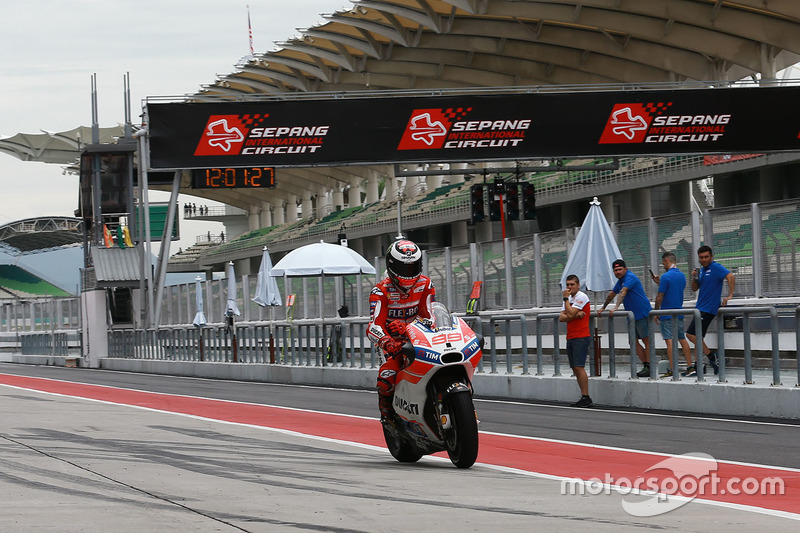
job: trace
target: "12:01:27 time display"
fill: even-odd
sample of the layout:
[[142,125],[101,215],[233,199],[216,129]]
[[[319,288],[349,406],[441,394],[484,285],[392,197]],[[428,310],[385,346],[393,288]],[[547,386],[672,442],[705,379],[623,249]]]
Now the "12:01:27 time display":
[[239,167],[235,168],[218,168],[192,169],[192,188],[202,189],[207,188],[270,188],[275,187],[275,175],[273,167]]

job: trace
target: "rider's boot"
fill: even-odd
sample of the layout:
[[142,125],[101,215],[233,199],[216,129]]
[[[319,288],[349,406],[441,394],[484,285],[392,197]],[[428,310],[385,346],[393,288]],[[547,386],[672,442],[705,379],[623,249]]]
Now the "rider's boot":
[[379,408],[381,415],[381,424],[388,424],[394,427],[398,427],[399,423],[399,418],[392,405],[393,395],[384,395],[379,393]]

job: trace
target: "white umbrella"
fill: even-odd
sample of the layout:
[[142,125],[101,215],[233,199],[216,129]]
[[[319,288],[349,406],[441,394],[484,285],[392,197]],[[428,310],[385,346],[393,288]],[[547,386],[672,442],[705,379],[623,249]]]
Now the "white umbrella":
[[207,322],[203,312],[204,306],[203,301],[202,286],[201,282],[203,277],[197,276],[196,279],[196,315],[192,323],[199,328],[201,328],[207,324]]
[[269,275],[273,267],[268,248],[264,246],[262,260],[258,273],[256,290],[255,291],[255,297],[251,299],[261,307],[270,306],[281,306],[281,297],[275,277]]
[[231,260],[227,266],[226,272],[227,284],[227,299],[225,315],[226,323],[226,329],[230,332],[233,357],[233,362],[238,362],[238,344],[233,317],[241,314],[238,308],[236,301],[237,292],[235,275],[234,270],[234,265]]
[[[323,277],[328,276],[338,276],[360,274],[375,274],[375,268],[364,258],[352,249],[341,245],[320,242],[303,246],[290,252],[279,261],[275,265],[270,272],[271,276],[305,277],[314,276],[319,276],[319,310],[322,321],[323,337],[325,339],[325,322],[323,288]],[[323,340],[323,350],[326,348]]]
[[[203,303],[202,284],[201,282],[203,278],[200,276],[196,276],[196,307],[197,311],[193,323],[198,329],[203,328],[207,323],[206,319],[203,312],[204,307]],[[200,361],[204,361],[204,347],[203,332],[198,330],[198,344],[200,352]]]
[[320,242],[303,246],[290,252],[277,263],[270,272],[270,276],[288,276],[292,277],[329,275],[370,274],[375,274],[375,268],[359,254],[350,248],[335,244]]
[[614,275],[611,265],[616,259],[623,259],[610,227],[600,207],[600,203],[595,196],[587,215],[579,231],[565,267],[560,283],[562,288],[566,286],[566,276],[573,274],[577,275],[583,285],[590,291],[607,291],[613,289],[617,281]]
[[[611,265],[616,259],[623,259],[610,227],[600,207],[600,202],[594,197],[587,215],[580,229],[564,270],[561,280],[561,287],[566,288],[566,277],[574,273],[581,280],[582,286],[591,291],[610,291],[615,285],[617,281]],[[594,346],[595,375],[600,376],[600,349],[597,323],[595,320]]]
[[234,270],[234,265],[232,261],[230,261],[227,266],[226,274],[227,282],[227,291],[226,316],[236,315],[237,316],[241,315],[236,302],[237,291],[236,280]]
[[270,257],[268,248],[264,245],[262,259],[258,274],[255,296],[252,300],[262,307],[269,306],[269,320],[270,324],[269,333],[269,343],[270,363],[275,363],[274,349],[273,322],[273,307],[281,305],[281,298],[275,277],[268,275],[272,269],[272,262]]

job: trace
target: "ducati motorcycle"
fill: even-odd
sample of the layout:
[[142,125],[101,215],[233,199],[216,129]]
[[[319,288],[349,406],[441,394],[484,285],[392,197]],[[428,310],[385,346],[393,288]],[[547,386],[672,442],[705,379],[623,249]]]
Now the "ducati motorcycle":
[[394,423],[384,422],[383,429],[386,444],[393,457],[401,462],[416,462],[424,455],[445,451],[454,465],[459,468],[470,468],[476,460],[478,452],[478,422],[473,403],[472,377],[475,369],[482,357],[483,339],[470,328],[462,318],[451,315],[443,304],[435,302],[432,307],[432,319],[418,319],[408,325],[406,331],[407,340],[402,350],[404,364],[397,377],[393,403],[397,416]]

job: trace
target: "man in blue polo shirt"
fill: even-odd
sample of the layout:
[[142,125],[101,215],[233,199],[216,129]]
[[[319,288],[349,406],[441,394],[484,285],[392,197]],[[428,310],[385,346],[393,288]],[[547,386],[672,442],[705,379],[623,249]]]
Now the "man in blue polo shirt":
[[636,341],[636,352],[644,367],[636,375],[640,377],[650,376],[649,347],[649,337],[648,316],[652,308],[649,300],[638,277],[627,269],[625,262],[621,259],[617,259],[612,264],[613,271],[618,280],[614,288],[609,292],[603,305],[599,312],[601,314],[617,294],[618,296],[615,307],[608,312],[611,316],[624,302],[625,310],[634,312],[636,337],[642,341],[643,345]]
[[[684,290],[686,286],[686,277],[677,266],[677,256],[671,252],[665,252],[662,256],[662,263],[665,273],[660,276],[653,276],[652,280],[658,284],[658,291],[655,301],[654,309],[681,309],[683,305]],[[687,362],[687,369],[680,375],[691,376],[695,375],[695,367],[692,362],[691,352],[684,333],[684,315],[677,315],[675,324],[677,338]],[[672,352],[673,348],[672,327],[672,317],[668,315],[654,318],[660,325],[661,333],[666,345],[670,366],[666,373],[660,377],[672,377]]]
[[[716,315],[720,306],[725,306],[733,298],[735,286],[735,276],[727,269],[713,259],[713,252],[710,247],[705,245],[698,248],[698,258],[701,268],[693,270],[691,287],[694,292],[699,290],[695,307],[701,312],[701,324],[703,340],[703,351],[716,374],[719,370],[716,352],[709,349],[705,342],[705,338],[709,325]],[[694,319],[686,331],[686,336],[696,347],[696,325]],[[722,289],[724,280],[728,285],[728,296],[721,300]]]

